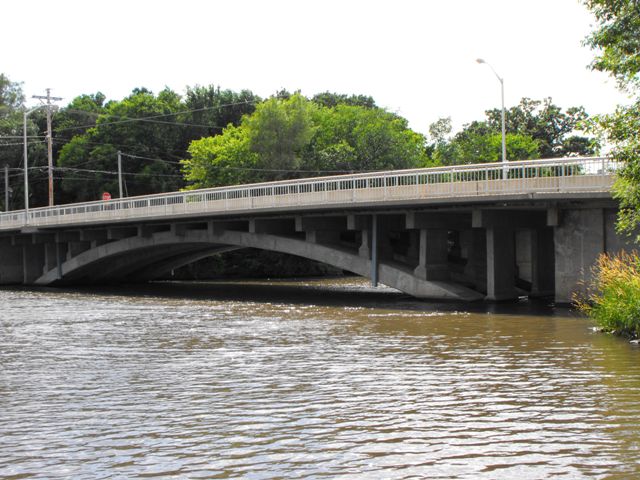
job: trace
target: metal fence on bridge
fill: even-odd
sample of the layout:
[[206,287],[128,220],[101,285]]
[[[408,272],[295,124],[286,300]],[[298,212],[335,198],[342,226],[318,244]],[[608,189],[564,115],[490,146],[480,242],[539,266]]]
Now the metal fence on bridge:
[[467,165],[332,176],[187,191],[30,209],[0,214],[0,230],[20,228],[26,225],[39,226],[70,225],[141,219],[147,219],[253,210],[265,212],[274,209],[345,204],[368,204],[441,198],[456,198],[529,193],[598,192],[610,190],[618,163],[606,157],[592,157],[521,161]]

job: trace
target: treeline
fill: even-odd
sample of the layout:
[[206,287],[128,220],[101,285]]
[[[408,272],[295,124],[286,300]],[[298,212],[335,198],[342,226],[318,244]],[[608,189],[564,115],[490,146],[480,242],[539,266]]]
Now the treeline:
[[[118,195],[117,156],[122,151],[125,195],[130,196],[203,187],[343,173],[497,161],[501,153],[500,109],[486,111],[486,119],[468,124],[458,133],[452,134],[451,119],[442,119],[432,124],[428,136],[411,130],[406,119],[377,106],[373,98],[363,95],[348,95],[326,92],[307,98],[300,94],[282,91],[264,100],[247,89],[239,92],[212,86],[193,86],[181,95],[167,88],[156,94],[144,88],[138,88],[122,100],[109,100],[101,93],[79,95],[53,115],[53,136],[56,192],[54,201],[58,204],[97,200],[105,190]],[[510,160],[594,154],[599,146],[590,139],[576,133],[588,115],[582,107],[573,107],[564,111],[549,99],[538,101],[525,99],[507,111],[507,153]],[[0,73],[0,168],[9,165],[11,190],[10,209],[22,208],[22,126],[25,98],[20,84]],[[46,115],[41,108],[29,115],[27,125],[30,177],[31,206],[47,205]],[[4,211],[4,196],[0,196],[0,202]]]

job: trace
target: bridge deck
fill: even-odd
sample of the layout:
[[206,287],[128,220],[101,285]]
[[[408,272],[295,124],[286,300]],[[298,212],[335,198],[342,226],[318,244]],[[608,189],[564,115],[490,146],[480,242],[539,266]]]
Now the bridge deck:
[[153,219],[180,218],[247,212],[266,213],[273,211],[351,206],[376,206],[425,203],[461,199],[498,199],[502,196],[541,194],[605,193],[610,191],[618,164],[607,158],[595,157],[510,162],[505,166],[499,163],[356,174],[187,191],[67,205],[8,212],[0,215],[0,230],[16,230],[26,226],[35,227],[84,225]]

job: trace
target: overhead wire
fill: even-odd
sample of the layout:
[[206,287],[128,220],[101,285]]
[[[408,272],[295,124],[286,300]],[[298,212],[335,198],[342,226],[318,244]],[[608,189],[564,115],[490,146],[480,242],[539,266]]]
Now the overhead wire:
[[[143,117],[131,118],[127,118],[120,120],[112,121],[80,126],[61,128],[63,129],[57,129],[58,132],[63,131],[78,129],[98,127],[125,123],[129,123],[137,121],[145,121],[158,118],[161,118],[179,115],[187,113],[193,113],[201,111],[206,111],[234,106],[250,104],[259,102],[257,100],[247,100],[249,101],[236,102],[208,107],[204,107],[165,114],[159,114]],[[211,128],[221,128],[218,125]],[[110,114],[104,113],[105,116]]]

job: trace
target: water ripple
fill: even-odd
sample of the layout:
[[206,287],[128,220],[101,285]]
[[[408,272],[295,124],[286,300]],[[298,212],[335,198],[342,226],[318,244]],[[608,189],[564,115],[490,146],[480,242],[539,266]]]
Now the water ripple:
[[361,304],[322,302],[323,290],[314,283],[302,302],[289,298],[293,289],[266,302],[252,301],[249,285],[246,299],[183,297],[158,294],[0,290],[0,478],[249,478],[364,478],[559,479],[630,478],[640,476],[640,373],[639,350],[620,341],[592,333],[586,320],[564,316],[542,316],[442,310],[394,296],[380,300],[355,283],[352,294]]

